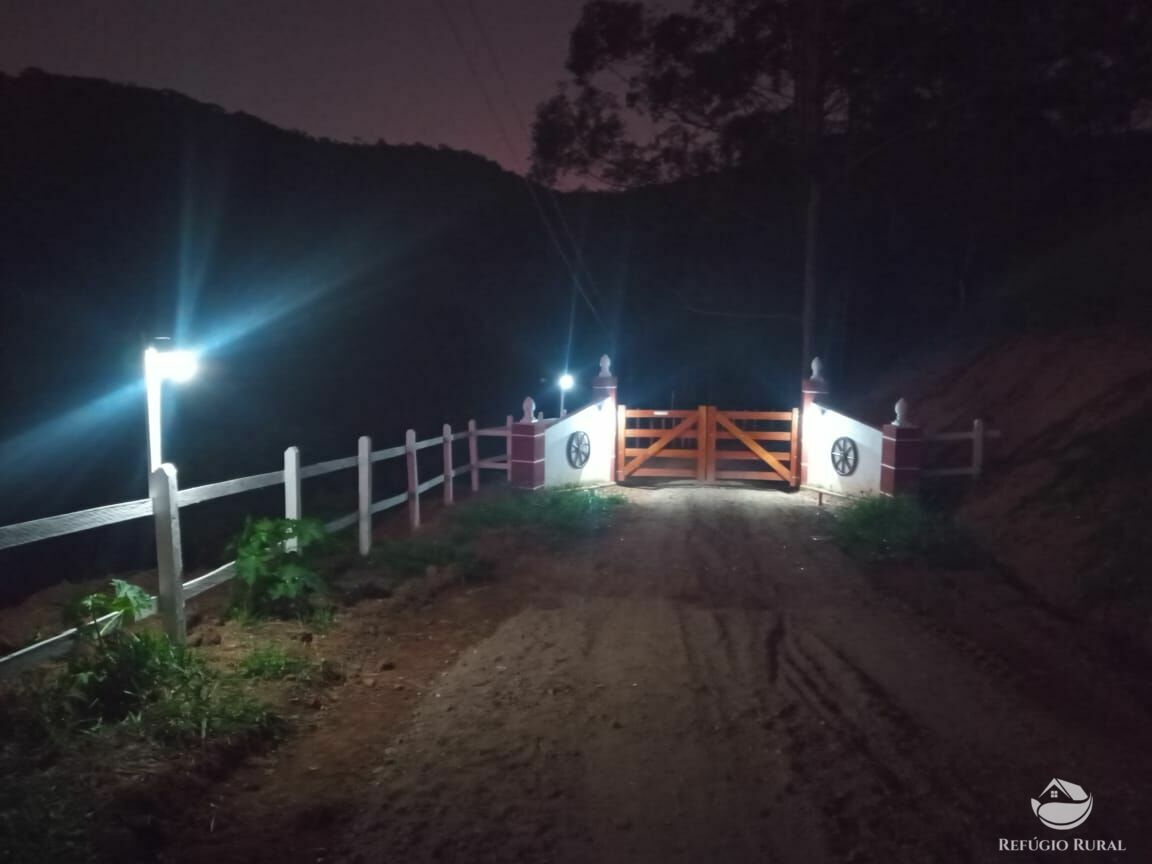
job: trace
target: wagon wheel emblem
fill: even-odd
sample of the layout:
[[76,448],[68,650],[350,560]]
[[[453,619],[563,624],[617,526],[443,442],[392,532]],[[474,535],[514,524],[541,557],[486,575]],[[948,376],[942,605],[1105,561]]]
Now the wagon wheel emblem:
[[841,476],[850,476],[855,470],[858,463],[858,451],[856,443],[851,438],[841,437],[834,441],[831,451],[831,458],[834,470]]
[[567,449],[567,459],[571,467],[578,469],[582,468],[587,464],[590,454],[590,440],[588,434],[582,431],[578,431],[571,434],[568,440]]

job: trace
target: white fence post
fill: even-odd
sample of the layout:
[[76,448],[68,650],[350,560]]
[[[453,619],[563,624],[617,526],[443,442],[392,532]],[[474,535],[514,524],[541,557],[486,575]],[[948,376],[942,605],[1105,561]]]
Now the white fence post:
[[984,441],[985,437],[984,422],[980,419],[974,419],[973,425],[972,468],[972,476],[977,478],[981,475],[984,461]]
[[419,488],[416,442],[416,436],[413,428],[406,431],[406,438],[405,442],[408,480],[408,498],[410,527],[414,529],[420,527],[420,513]]
[[372,516],[371,512],[373,492],[372,487],[372,464],[371,460],[372,444],[370,436],[361,436],[358,440],[358,451],[357,455],[358,473],[359,552],[363,556],[369,556],[372,544]]
[[508,482],[511,483],[512,473],[511,447],[512,433],[512,428],[514,421],[513,415],[507,415],[506,418],[506,474]]
[[445,505],[450,506],[454,503],[453,445],[452,436],[452,430],[450,424],[444,423],[443,428],[443,439],[444,501]]
[[[302,518],[302,500],[300,470],[300,447],[293,446],[286,449],[284,453],[284,466],[285,518],[295,520]],[[298,541],[293,538],[285,541],[284,548],[288,551],[295,551],[298,547]]]
[[478,442],[476,421],[473,419],[468,421],[468,435],[469,461],[471,485],[471,489],[474,494],[479,490]]
[[152,500],[156,541],[158,577],[158,610],[162,620],[165,632],[174,644],[183,645],[186,640],[186,623],[183,590],[183,571],[178,499],[177,473],[175,467],[169,464],[163,464],[150,475],[150,496]]

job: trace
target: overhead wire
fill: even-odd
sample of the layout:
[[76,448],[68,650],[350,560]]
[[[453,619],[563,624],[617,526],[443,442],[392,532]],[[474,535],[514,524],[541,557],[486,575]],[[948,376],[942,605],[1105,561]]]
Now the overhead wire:
[[[499,79],[521,133],[527,138],[530,132],[505,73],[482,21],[476,10],[475,0],[467,0],[467,6],[490,61]],[[603,299],[595,284],[594,279],[581,250],[581,245],[576,239],[553,190],[545,185],[543,189],[558,218],[561,229],[571,246],[578,266],[587,280],[589,287],[598,299]]]
[[[533,184],[525,177],[519,175],[538,214],[554,249],[563,262],[575,287],[587,306],[593,317],[608,337],[612,337],[612,333],[603,319],[584,286],[577,268],[565,251]],[[498,131],[510,155],[514,158],[518,155],[500,115],[466,47],[454,20],[447,7],[445,0],[438,0],[438,6],[452,34],[458,50],[479,89],[489,112],[492,116]]]

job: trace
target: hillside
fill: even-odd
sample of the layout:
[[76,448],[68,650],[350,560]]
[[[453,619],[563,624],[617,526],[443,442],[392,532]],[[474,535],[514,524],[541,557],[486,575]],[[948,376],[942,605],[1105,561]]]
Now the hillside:
[[[1147,576],[1152,555],[1152,509],[1147,494],[1152,465],[1144,439],[1152,420],[1152,345],[1141,325],[1031,329],[1011,339],[964,349],[955,346],[897,376],[878,393],[856,404],[879,421],[890,419],[889,405],[901,394],[910,401],[916,419],[928,433],[968,428],[977,416],[1003,436],[987,446],[988,471],[976,484],[964,479],[929,479],[924,482],[928,496],[957,503],[956,518],[1006,569],[1008,576],[1034,593],[1036,602],[1053,606],[1074,621],[1093,623],[1123,646],[1135,642],[1152,651],[1152,583]],[[926,451],[929,463],[944,456],[939,444]]]
[[[788,408],[797,401],[799,279],[795,184],[787,163],[624,193],[547,193],[476,155],[420,146],[348,144],[316,139],[168,92],[30,71],[0,78],[0,400],[0,524],[143,496],[144,428],[139,353],[144,338],[165,333],[206,349],[204,371],[193,385],[169,391],[166,451],[188,486],[277,468],[285,445],[301,445],[306,462],[350,454],[358,434],[398,441],[405,427],[434,431],[444,422],[499,421],[530,392],[549,414],[556,410],[552,378],[567,364],[585,381],[602,351],[612,353],[629,404]],[[1137,206],[1152,175],[1152,148],[1140,137],[1037,141],[1034,157],[1019,165],[985,155],[961,160],[916,141],[829,187],[822,245],[821,341],[833,375],[853,386],[870,383],[920,350],[972,325],[1039,319],[1072,307],[1045,288],[1013,298],[998,292],[996,278],[1022,261],[1048,261],[1040,253]],[[149,559],[150,536],[143,532],[110,533],[99,546],[45,551],[54,571],[127,569]],[[58,578],[18,556],[4,555],[1,591]],[[224,537],[190,525],[189,556],[218,560]],[[1094,304],[1097,325],[1131,316],[1133,303]],[[1139,219],[1122,233],[1131,251],[1142,247]],[[1095,255],[1079,260],[1080,272],[1098,275]],[[1011,284],[1045,286],[1042,270]],[[1113,279],[1130,298],[1143,282]],[[1119,277],[1128,252],[1109,259]]]
[[[695,321],[668,292],[681,284],[723,287],[725,295],[750,294],[780,309],[794,306],[794,285],[778,279],[764,299],[765,272],[792,254],[784,244],[771,256],[742,216],[736,229],[721,197],[699,189],[660,189],[628,195],[547,194],[477,155],[421,146],[355,145],[315,139],[167,92],[30,71],[0,78],[0,366],[0,524],[141,497],[146,489],[140,353],[145,337],[168,334],[205,350],[203,372],[193,384],[168,391],[165,455],[179,465],[184,487],[276,469],[286,445],[301,446],[306,462],[350,454],[360,434],[395,443],[409,425],[425,433],[447,422],[500,422],[530,392],[550,414],[556,411],[553,377],[569,363],[581,381],[569,404],[581,401],[600,353],[611,352],[638,398],[665,399],[692,375],[718,391],[791,402],[795,370],[778,362],[797,353],[790,323],[766,351],[773,375],[728,374],[761,339],[760,321]],[[150,532],[129,526],[104,533],[96,548],[79,537],[0,554],[0,595],[56,581],[138,566],[150,559]],[[188,525],[188,560],[216,561],[241,514],[232,513],[216,531]],[[595,311],[571,289],[576,272]]]
[[[603,350],[640,356],[676,344],[685,331],[672,302],[648,328],[631,327],[675,281],[722,284],[726,296],[752,287],[763,299],[764,273],[776,263],[751,230],[726,230],[721,203],[690,192],[682,197],[688,207],[668,208],[667,194],[549,196],[475,155],[419,146],[353,145],[309,138],[169,92],[29,72],[0,80],[0,264],[0,312],[3,322],[0,441],[31,437],[36,447],[5,449],[0,477],[13,482],[68,446],[99,438],[109,460],[131,465],[143,432],[135,405],[110,405],[104,417],[77,406],[105,407],[104,398],[137,377],[142,337],[165,333],[208,348],[210,367],[203,383],[173,396],[182,418],[171,440],[185,470],[206,481],[253,469],[253,455],[227,446],[238,435],[279,449],[292,440],[315,452],[344,451],[359,432],[463,420],[472,413],[496,420],[518,405],[528,387],[566,364],[590,368]],[[777,280],[768,305],[792,306],[793,285]],[[597,315],[571,289],[574,270],[582,275]],[[693,365],[702,348],[696,344],[671,359]],[[44,508],[25,501],[23,516]],[[44,449],[51,432],[65,437]],[[108,501],[107,489],[86,503]],[[263,398],[291,392],[293,400]],[[221,416],[232,426],[219,435]]]

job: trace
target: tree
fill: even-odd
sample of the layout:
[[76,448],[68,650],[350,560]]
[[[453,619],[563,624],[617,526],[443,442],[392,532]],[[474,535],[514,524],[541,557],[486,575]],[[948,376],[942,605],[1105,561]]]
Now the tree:
[[969,141],[976,135],[993,147],[1013,147],[1030,134],[1125,128],[1148,93],[1149,12],[1142,0],[1107,0],[1096,4],[1059,0],[1039,4],[980,0],[695,0],[687,12],[660,11],[633,0],[590,0],[571,35],[567,68],[572,78],[538,108],[533,130],[533,170],[537,180],[551,184],[569,176],[617,187],[630,187],[758,164],[787,165],[796,178],[803,229],[803,351],[805,360],[814,354],[819,224],[823,188],[852,174],[895,143],[926,135]]

